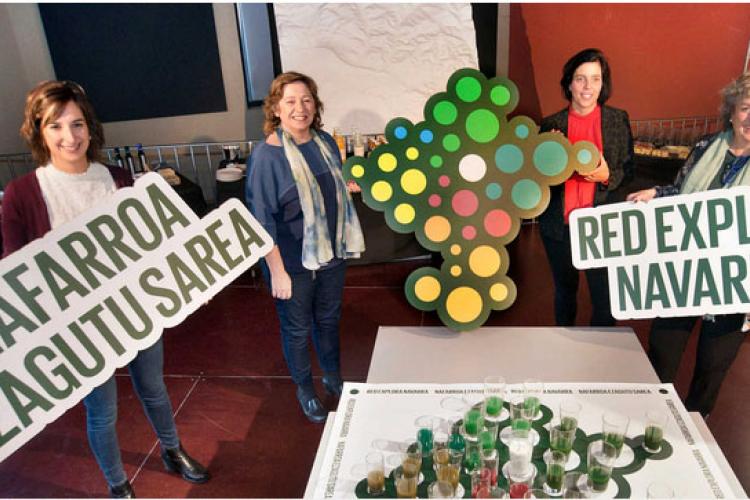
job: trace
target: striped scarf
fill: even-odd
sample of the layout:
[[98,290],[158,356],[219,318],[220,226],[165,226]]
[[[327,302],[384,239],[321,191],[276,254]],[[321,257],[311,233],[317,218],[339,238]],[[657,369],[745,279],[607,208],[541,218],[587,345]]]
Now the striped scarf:
[[336,235],[334,243],[330,241],[324,201],[319,185],[300,150],[289,133],[280,128],[277,132],[297,187],[303,216],[302,264],[306,269],[317,270],[336,256],[343,259],[358,258],[365,249],[364,238],[351,196],[348,192],[342,173],[329,147],[314,129],[310,130],[313,140],[318,147],[335,183],[337,207],[336,222]]

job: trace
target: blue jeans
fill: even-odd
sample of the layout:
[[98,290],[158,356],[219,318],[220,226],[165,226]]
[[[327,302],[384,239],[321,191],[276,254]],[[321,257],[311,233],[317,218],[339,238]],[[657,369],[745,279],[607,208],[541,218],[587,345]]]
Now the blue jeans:
[[[328,269],[290,274],[292,285],[292,297],[288,300],[275,300],[276,307],[280,323],[283,353],[293,381],[298,385],[308,389],[313,389],[311,362],[308,347],[308,340],[311,336],[321,369],[327,373],[338,373],[340,369],[339,325],[346,267],[345,262]],[[266,271],[267,283],[271,282]]]
[[[171,405],[163,379],[163,346],[161,337],[153,346],[140,352],[129,364],[128,368],[135,391],[143,406],[147,416],[159,439],[162,447],[167,449],[179,447],[179,442]],[[87,430],[90,447],[109,485],[118,485],[127,480],[123,466],[116,431],[117,409],[117,388],[114,376],[93,390],[84,400],[87,416]]]
[[[580,272],[572,263],[570,235],[566,228],[564,239],[559,240],[542,235],[542,239],[553,276],[555,291],[554,298],[556,326],[574,326],[577,312],[577,296]],[[607,268],[585,269],[591,299],[592,313],[589,326],[610,327],[617,323],[611,313]]]

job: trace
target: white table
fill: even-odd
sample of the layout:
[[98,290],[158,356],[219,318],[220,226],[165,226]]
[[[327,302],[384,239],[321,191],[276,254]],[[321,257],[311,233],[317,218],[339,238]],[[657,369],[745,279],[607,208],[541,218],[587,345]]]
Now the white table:
[[[660,383],[634,332],[629,328],[490,327],[484,327],[472,332],[457,333],[443,327],[379,327],[367,379],[367,383],[464,383],[479,382],[489,374],[501,374],[510,382],[519,382],[531,376],[546,381],[566,382]],[[731,485],[735,496],[741,498],[747,496],[699,413],[692,415],[693,420]],[[329,439],[334,413],[330,413],[324,429],[305,493],[305,498],[311,498],[316,486],[324,453]]]
[[501,375],[509,382],[519,382],[532,377],[543,381],[570,382],[656,383],[660,382],[634,332],[629,328],[489,327],[484,327],[474,331],[458,333],[443,327],[379,327],[367,380],[370,383],[464,383],[481,382],[487,375]]

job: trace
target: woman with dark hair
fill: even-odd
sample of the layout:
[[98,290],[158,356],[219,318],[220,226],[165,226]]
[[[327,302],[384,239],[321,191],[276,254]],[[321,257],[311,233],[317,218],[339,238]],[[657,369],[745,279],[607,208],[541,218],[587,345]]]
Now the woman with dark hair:
[[[30,147],[38,168],[8,184],[3,200],[2,232],[4,245],[4,257],[106,200],[119,188],[133,185],[132,179],[127,171],[99,163],[99,151],[104,142],[103,130],[83,89],[73,82],[47,81],[38,85],[28,93],[21,134]],[[190,482],[203,483],[211,477],[204,467],[189,456],[181,446],[177,433],[169,399],[163,379],[163,346],[160,338],[154,345],[138,353],[128,367],[134,388],[161,443],[164,466]],[[117,408],[117,386],[113,375],[84,398],[89,444],[109,486],[110,496],[117,498],[132,498],[134,494],[123,467],[116,430]]]
[[[560,131],[573,143],[584,140],[594,143],[602,155],[600,164],[591,172],[583,176],[576,173],[562,185],[552,187],[549,206],[539,219],[541,235],[553,276],[555,289],[555,321],[558,326],[574,326],[576,317],[579,272],[572,264],[570,237],[568,225],[570,212],[578,208],[590,207],[618,201],[612,193],[633,175],[633,140],[628,116],[625,111],[605,105],[611,93],[612,86],[609,64],[601,50],[590,48],[577,53],[565,63],[560,83],[563,94],[570,104],[564,110],[543,119],[540,128],[541,132]],[[609,292],[606,268],[585,270],[592,304],[591,326],[613,326],[615,321],[610,312]]]
[[[672,185],[655,187],[629,194],[627,200],[647,202],[654,198],[738,186],[750,186],[750,73],[744,73],[722,90],[721,119],[723,130],[697,142]],[[742,328],[745,314],[728,314],[702,317],[695,368],[685,404],[688,411],[699,411],[705,418],[713,408],[721,385],[745,338]],[[669,383],[674,381],[686,344],[699,317],[672,317],[668,318],[657,318],[653,321],[649,338],[649,358],[662,382]]]
[[337,397],[341,395],[343,383],[340,372],[339,323],[346,265],[345,259],[358,257],[364,249],[364,240],[352,200],[342,176],[338,149],[332,137],[321,129],[323,105],[318,96],[316,83],[308,76],[294,72],[280,74],[273,82],[264,104],[266,141],[253,150],[248,170],[246,197],[249,209],[274,239],[275,246],[265,258],[264,272],[274,298],[279,319],[283,352],[293,381],[297,386],[296,395],[304,413],[310,421],[317,423],[325,421],[327,414],[314,389],[308,343],[311,336],[324,374],[322,382],[327,392]]

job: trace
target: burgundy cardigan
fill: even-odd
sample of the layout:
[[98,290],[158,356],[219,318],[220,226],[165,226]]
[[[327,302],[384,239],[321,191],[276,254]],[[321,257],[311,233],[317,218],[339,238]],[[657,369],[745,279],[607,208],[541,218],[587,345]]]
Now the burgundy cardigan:
[[[3,258],[24,246],[28,243],[42,236],[51,230],[48,212],[35,171],[33,171],[10,182],[6,187],[2,201],[2,230]],[[129,172],[120,168],[106,165],[118,189],[124,187],[133,185],[133,180]]]

